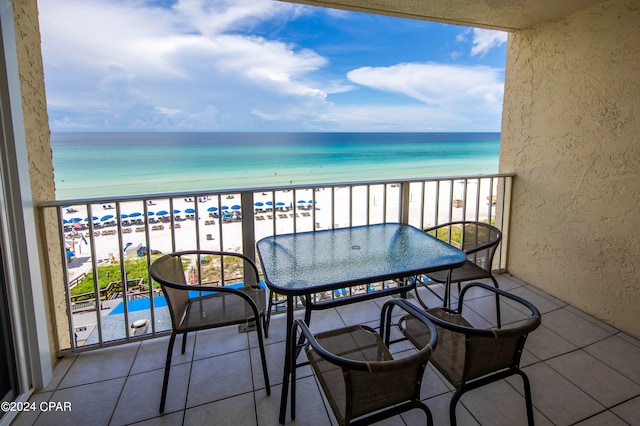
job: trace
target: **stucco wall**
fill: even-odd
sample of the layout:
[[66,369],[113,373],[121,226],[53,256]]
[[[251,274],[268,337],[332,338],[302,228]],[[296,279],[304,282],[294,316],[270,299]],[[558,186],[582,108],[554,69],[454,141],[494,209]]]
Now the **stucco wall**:
[[[37,3],[31,0],[17,0],[12,2],[19,73],[26,148],[28,158],[31,193],[32,200],[24,200],[35,205],[55,198],[55,188],[45,91]],[[35,223],[42,226],[36,229],[37,240],[43,242],[36,247],[31,247],[30,251],[34,255],[28,260],[32,263],[39,258],[43,262],[40,266],[42,281],[34,284],[42,285],[43,296],[50,301],[56,299],[59,303],[45,304],[46,314],[48,321],[52,358],[57,352],[57,327],[54,312],[62,319],[66,318],[63,285],[52,286],[51,282],[63,283],[62,266],[59,261],[60,241],[59,235],[55,232],[57,220],[53,215],[41,217],[42,211],[35,209]],[[60,330],[63,337],[68,336],[66,325]],[[53,230],[46,236],[45,223],[47,228]],[[53,268],[47,263],[50,259],[54,263]],[[53,257],[46,254],[54,252]]]
[[514,182],[508,271],[576,307],[640,338],[640,233],[640,50],[640,8],[637,1],[612,1],[556,22],[547,23],[530,30],[511,34],[509,41],[502,132],[500,170],[518,173]]

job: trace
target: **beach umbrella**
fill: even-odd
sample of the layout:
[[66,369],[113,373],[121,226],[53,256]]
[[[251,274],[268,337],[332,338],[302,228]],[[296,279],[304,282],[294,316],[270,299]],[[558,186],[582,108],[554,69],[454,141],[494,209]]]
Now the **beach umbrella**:
[[254,202],[254,206],[260,207],[264,206],[264,203],[260,202],[256,202],[255,204]]
[[218,208],[216,207],[209,207],[207,210],[207,211],[212,212],[214,212],[218,210]]
[[227,206],[222,206],[221,209],[224,210],[229,210],[229,207]]
[[[98,219],[98,217],[96,216],[92,216],[92,221],[97,221]],[[89,218],[87,216],[84,220],[85,222],[89,222]]]
[[173,212],[173,214],[178,214],[182,211],[178,209],[174,209]]
[[132,217],[138,217],[142,216],[142,213],[138,212],[136,212],[129,214],[130,219]]
[[189,208],[187,209],[185,209],[185,213],[189,214],[193,214],[195,213],[195,209]]
[[69,219],[69,221],[74,223],[82,221],[82,219],[78,217],[74,217],[74,218]]
[[115,216],[111,215],[106,215],[102,217],[101,216],[100,221],[106,221],[111,219]]
[[153,216],[155,213],[151,211],[147,211],[147,216]]
[[121,214],[120,217],[121,220],[124,219],[128,218],[130,216],[126,214]]
[[168,215],[168,212],[164,210],[161,210],[156,213],[157,216],[164,216]]
[[267,200],[266,205],[271,206],[273,206],[273,202],[272,201],[268,201]]
[[239,205],[234,205],[230,208],[233,210],[241,210],[241,206]]

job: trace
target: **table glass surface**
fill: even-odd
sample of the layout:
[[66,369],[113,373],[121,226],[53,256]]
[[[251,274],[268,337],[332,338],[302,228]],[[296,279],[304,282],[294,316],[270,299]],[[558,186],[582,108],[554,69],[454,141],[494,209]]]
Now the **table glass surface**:
[[388,279],[402,277],[460,266],[467,259],[463,252],[441,241],[410,225],[389,223],[383,224],[292,234],[279,235],[263,238],[256,244],[265,276],[265,281],[270,288],[283,294],[306,294],[313,290],[327,290]]

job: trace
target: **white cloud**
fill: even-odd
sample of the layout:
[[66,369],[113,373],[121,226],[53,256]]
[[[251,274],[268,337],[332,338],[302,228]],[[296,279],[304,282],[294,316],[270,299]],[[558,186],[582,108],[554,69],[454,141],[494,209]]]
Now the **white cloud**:
[[459,108],[468,109],[470,105],[495,110],[501,108],[503,93],[503,83],[500,76],[500,70],[495,69],[484,66],[463,66],[421,63],[406,63],[388,67],[367,67],[354,70],[348,73],[348,78],[355,83],[378,90],[405,95],[431,106],[455,110]]
[[183,112],[182,110],[175,108],[168,108],[157,106],[154,108],[161,113],[168,116],[174,116],[178,115]]
[[[203,120],[210,119],[210,115],[198,113],[209,106],[217,110],[229,110],[246,117],[255,107],[268,111],[278,107],[273,100],[286,98],[292,103],[323,103],[326,95],[307,75],[326,65],[326,59],[313,52],[280,41],[245,35],[238,31],[244,27],[249,28],[265,19],[288,19],[288,15],[298,13],[300,7],[279,2],[255,0],[212,1],[196,0],[181,0],[172,9],[147,6],[141,2],[99,0],[88,2],[81,0],[40,1],[40,13],[48,102],[53,125],[58,122],[71,126],[68,112],[101,106],[102,114],[112,114],[120,127],[155,123],[153,114],[167,126],[166,119],[174,118],[176,125],[192,125],[192,120],[177,121],[179,117],[190,114]],[[234,119],[209,121],[209,126],[227,124],[233,126]],[[88,116],[83,116],[77,123],[85,127]],[[96,119],[96,126],[105,123],[100,119]],[[149,117],[134,115],[142,113],[153,115]],[[167,115],[167,111],[185,112]],[[230,102],[237,104],[228,108]]]
[[508,33],[499,31],[475,28],[473,30],[473,46],[471,52],[471,56],[484,55],[491,49],[499,46],[507,42]]
[[[460,67],[437,64],[407,63],[381,68],[363,67],[352,71],[342,80],[334,73],[322,81],[321,71],[331,66],[329,59],[310,49],[273,37],[255,35],[253,30],[266,22],[286,24],[300,14],[313,13],[313,8],[271,0],[180,0],[170,7],[160,7],[144,0],[38,0],[50,121],[52,129],[75,129],[258,130],[320,130],[369,131],[382,130],[411,131],[480,129],[490,122],[489,131],[499,129],[502,90],[501,71],[486,67]],[[374,102],[365,106],[343,101],[362,90],[361,86],[406,96],[403,105],[384,105]],[[474,56],[500,44],[500,33],[473,30]],[[336,15],[341,19],[349,19],[349,13],[328,11],[324,15]],[[332,104],[332,96],[340,95],[343,104]]]

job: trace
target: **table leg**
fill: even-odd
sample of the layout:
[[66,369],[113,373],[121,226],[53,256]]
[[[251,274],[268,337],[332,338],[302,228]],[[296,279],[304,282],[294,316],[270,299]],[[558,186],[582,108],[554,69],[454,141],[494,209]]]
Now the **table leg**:
[[292,331],[294,315],[293,316],[294,306],[294,296],[287,295],[286,331],[285,350],[285,358],[283,374],[282,388],[280,409],[279,418],[279,423],[284,425],[285,423],[289,384],[292,358],[293,358],[293,350],[295,350],[292,344]]
[[449,270],[448,272],[447,279],[445,286],[445,290],[443,304],[444,308],[451,309],[451,279],[453,270]]

